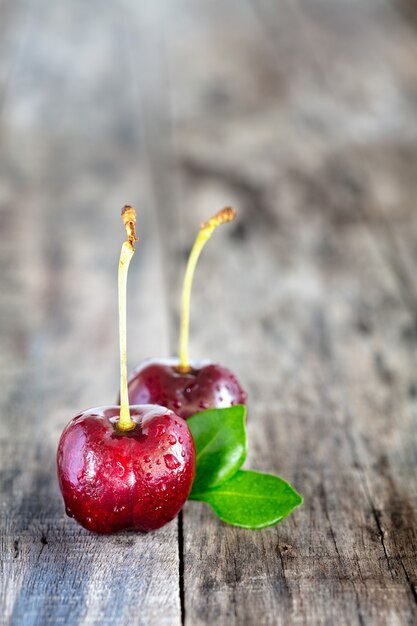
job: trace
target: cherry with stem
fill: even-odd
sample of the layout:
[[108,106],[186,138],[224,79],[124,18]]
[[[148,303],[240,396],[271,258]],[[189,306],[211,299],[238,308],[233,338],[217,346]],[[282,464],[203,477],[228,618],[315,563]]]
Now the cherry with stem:
[[72,419],[62,433],[57,452],[58,478],[67,514],[89,530],[101,533],[110,533],[127,529],[145,531],[156,529],[173,519],[182,507],[190,492],[195,473],[195,446],[190,432],[184,420],[173,411],[153,403],[129,405],[126,362],[127,354],[126,327],[126,291],[128,268],[134,253],[136,213],[131,206],[126,205],[122,211],[122,219],[126,228],[127,240],[123,243],[120,257],[118,279],[120,358],[120,406],[103,406],[83,411]]
[[149,359],[140,364],[129,379],[128,386],[130,400],[135,403],[157,403],[174,410],[185,419],[202,410],[212,408],[223,408],[246,403],[247,396],[236,377],[230,370],[220,364],[208,360],[200,361],[189,361],[189,331],[191,294],[193,280],[198,260],[205,245],[218,226],[233,221],[237,212],[229,206],[218,212],[207,221],[202,224],[189,256],[184,278],[182,292],[181,317],[179,347],[179,358],[159,359]]

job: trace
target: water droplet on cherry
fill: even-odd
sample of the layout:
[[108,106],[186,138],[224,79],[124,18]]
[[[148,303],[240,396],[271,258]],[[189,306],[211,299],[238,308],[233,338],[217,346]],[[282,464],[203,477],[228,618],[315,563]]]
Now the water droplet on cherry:
[[181,464],[180,462],[174,455],[170,454],[165,454],[164,457],[165,464],[167,468],[173,470],[173,469],[177,469]]
[[156,436],[159,438],[163,436],[165,434],[166,430],[165,426],[161,425],[163,424],[158,424],[156,428]]

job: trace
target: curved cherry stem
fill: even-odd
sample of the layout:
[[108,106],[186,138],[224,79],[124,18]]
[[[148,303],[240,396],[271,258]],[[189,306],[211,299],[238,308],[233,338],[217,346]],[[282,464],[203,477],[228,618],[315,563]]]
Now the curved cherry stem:
[[128,431],[133,429],[136,424],[131,418],[130,413],[127,378],[127,357],[126,304],[127,278],[129,265],[134,253],[134,244],[137,239],[135,230],[136,218],[135,210],[127,204],[122,210],[122,219],[126,229],[127,237],[127,241],[123,243],[119,260],[118,281],[119,330],[120,354],[120,417],[117,423],[117,428],[122,431]]
[[233,221],[236,216],[236,211],[230,207],[225,207],[208,220],[201,225],[200,230],[195,241],[189,257],[184,278],[182,293],[181,318],[179,348],[179,361],[178,371],[185,373],[190,371],[189,356],[189,349],[188,351],[189,340],[190,299],[193,279],[197,263],[202,250],[208,240],[217,226]]

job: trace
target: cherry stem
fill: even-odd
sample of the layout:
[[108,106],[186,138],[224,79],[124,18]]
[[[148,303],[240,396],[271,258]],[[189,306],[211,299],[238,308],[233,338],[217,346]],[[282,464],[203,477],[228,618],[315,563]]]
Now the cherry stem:
[[126,229],[127,237],[127,241],[123,243],[120,256],[118,274],[118,296],[119,318],[120,365],[120,417],[117,423],[117,428],[122,431],[128,431],[133,429],[136,424],[131,418],[130,413],[128,390],[127,368],[126,307],[127,278],[129,265],[134,253],[134,244],[137,239],[135,231],[136,217],[135,211],[131,206],[127,205],[122,209],[122,219]]
[[191,370],[189,362],[189,350],[188,352],[189,338],[190,300],[193,279],[197,263],[202,250],[208,240],[217,226],[233,221],[236,216],[236,211],[230,207],[225,207],[208,220],[201,225],[200,230],[195,241],[189,257],[184,278],[182,293],[181,318],[179,348],[179,362],[178,371],[185,373]]

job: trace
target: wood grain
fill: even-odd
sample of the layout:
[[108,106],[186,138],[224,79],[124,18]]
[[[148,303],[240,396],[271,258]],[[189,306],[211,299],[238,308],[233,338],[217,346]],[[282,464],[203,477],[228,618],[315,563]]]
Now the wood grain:
[[[145,176],[147,154],[141,140],[132,141],[124,127],[127,104],[118,94],[131,76],[129,55],[114,57],[115,39],[123,39],[124,30],[111,3],[92,9],[79,2],[67,8],[49,3],[45,15],[31,15],[27,49],[18,64],[6,95],[2,126],[3,182],[0,201],[2,226],[1,371],[2,376],[0,458],[1,462],[1,623],[8,624],[170,624],[180,624],[178,531],[176,520],[160,532],[146,535],[127,533],[101,538],[82,529],[65,515],[56,480],[55,453],[59,435],[67,421],[84,407],[115,403],[118,383],[117,293],[117,263],[124,232],[119,210],[125,202],[143,202],[139,216],[139,243],[131,273],[129,312],[130,365],[156,351],[166,352],[168,338],[159,240]],[[127,122],[139,136],[136,110]],[[89,24],[94,15],[95,27],[91,40]]]
[[[1,273],[0,332],[0,463],[1,489],[0,623],[10,625],[100,624],[373,625],[414,624],[417,620],[417,444],[416,440],[417,254],[417,86],[415,25],[405,3],[262,0],[127,2],[51,3],[3,2],[0,8],[0,269]],[[239,221],[218,231],[204,252],[196,276],[192,307],[191,356],[217,359],[235,371],[249,392],[249,467],[283,475],[305,496],[305,504],[279,526],[257,533],[224,526],[205,504],[188,503],[178,520],[152,535],[122,534],[109,538],[90,535],[65,518],[55,478],[55,447],[64,423],[82,407],[113,402],[117,380],[116,265],[122,235],[117,208],[127,201],[139,208],[139,244],[130,276],[129,357],[131,366],[146,356],[177,352],[181,273],[198,224],[227,203],[238,208]]]
[[[280,526],[257,534],[220,525],[207,506],[190,503],[184,511],[184,568],[185,624],[413,624],[417,618],[416,583],[415,392],[415,274],[417,221],[413,208],[416,155],[414,107],[397,123],[408,99],[403,87],[410,78],[405,59],[414,53],[414,40],[395,11],[372,4],[353,13],[349,7],[333,9],[330,4],[253,2],[248,10],[230,2],[224,11],[211,3],[199,4],[199,37],[213,43],[208,54],[194,52],[194,72],[173,95],[172,109],[178,116],[174,146],[182,188],[187,190],[168,226],[173,252],[180,260],[183,236],[222,204],[236,203],[241,215],[236,227],[217,235],[204,254],[196,281],[193,310],[192,352],[197,358],[208,355],[230,365],[249,389],[250,466],[274,471],[291,481],[305,495],[305,504]],[[198,42],[171,38],[178,57],[171,55],[172,75]],[[197,90],[207,97],[192,119],[181,117],[181,104]],[[172,269],[173,336],[177,326],[179,282]]]

